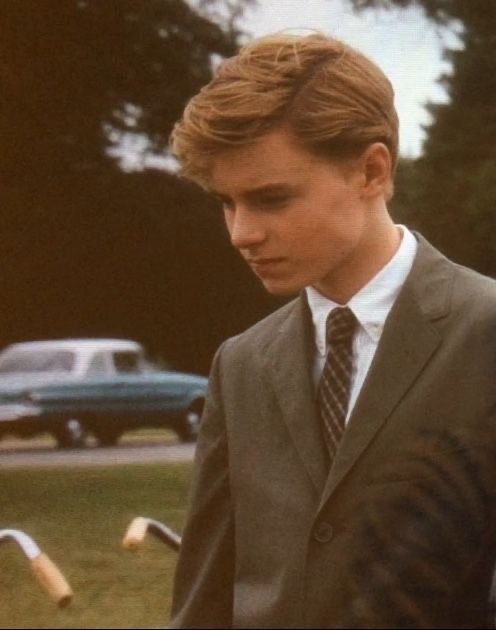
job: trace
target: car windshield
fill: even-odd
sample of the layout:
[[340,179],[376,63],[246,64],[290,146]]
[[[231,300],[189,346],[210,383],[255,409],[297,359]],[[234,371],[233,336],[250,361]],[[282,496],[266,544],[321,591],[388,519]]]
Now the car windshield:
[[34,351],[22,350],[13,350],[7,351],[0,358],[0,374],[5,374],[31,372],[68,372],[72,371],[76,357],[72,351],[64,350],[38,350]]

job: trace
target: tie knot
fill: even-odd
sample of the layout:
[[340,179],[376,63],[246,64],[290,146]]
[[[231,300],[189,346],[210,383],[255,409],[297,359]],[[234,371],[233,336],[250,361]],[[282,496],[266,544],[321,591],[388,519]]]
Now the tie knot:
[[338,341],[347,341],[352,338],[357,324],[357,321],[352,311],[347,307],[337,307],[332,310],[328,316],[326,324],[326,330],[327,342],[331,344]]

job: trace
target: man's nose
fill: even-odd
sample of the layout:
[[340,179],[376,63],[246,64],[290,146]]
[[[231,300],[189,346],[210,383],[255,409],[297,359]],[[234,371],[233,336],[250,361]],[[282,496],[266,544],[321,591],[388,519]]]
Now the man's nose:
[[226,216],[226,221],[232,245],[238,249],[247,249],[260,244],[265,240],[266,234],[265,228],[262,222],[255,212],[251,212],[241,208],[231,212],[230,216]]

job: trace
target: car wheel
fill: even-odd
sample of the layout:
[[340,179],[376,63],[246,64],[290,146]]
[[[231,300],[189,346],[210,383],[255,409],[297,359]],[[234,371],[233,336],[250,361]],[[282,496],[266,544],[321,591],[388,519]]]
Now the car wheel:
[[74,418],[68,418],[58,427],[54,435],[58,445],[61,448],[79,448],[85,446],[86,432],[84,427],[78,419]]
[[95,436],[97,440],[98,446],[102,447],[106,447],[115,446],[121,436],[121,432],[114,430],[108,430],[102,431],[95,432]]
[[183,416],[181,424],[177,427],[176,431],[182,442],[192,442],[196,441],[198,435],[204,404],[204,399],[197,399],[190,404]]

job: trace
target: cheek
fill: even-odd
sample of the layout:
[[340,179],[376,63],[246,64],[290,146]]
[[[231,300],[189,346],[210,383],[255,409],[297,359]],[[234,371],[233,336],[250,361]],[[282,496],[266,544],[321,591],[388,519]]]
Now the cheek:
[[326,247],[326,244],[336,245],[340,242],[347,239],[349,228],[349,224],[345,217],[330,213],[330,212],[314,218],[310,222],[302,223],[301,227],[298,231],[298,236],[301,241],[307,242],[309,247],[313,247],[318,250]]
[[298,250],[302,264],[307,263],[317,268],[325,268],[328,264],[339,260],[348,255],[355,247],[360,237],[361,231],[357,216],[339,216],[328,217],[311,225],[300,231],[298,241]]
[[334,204],[322,216],[320,225],[318,226],[323,236],[333,241],[337,247],[340,243],[344,246],[352,244],[360,238],[365,226],[365,219],[364,214],[358,203],[355,203],[351,195],[344,195],[343,197],[336,199]]

